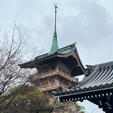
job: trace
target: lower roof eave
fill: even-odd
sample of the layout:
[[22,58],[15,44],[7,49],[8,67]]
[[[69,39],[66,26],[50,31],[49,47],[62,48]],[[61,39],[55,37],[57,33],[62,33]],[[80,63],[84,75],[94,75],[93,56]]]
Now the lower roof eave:
[[113,91],[113,85],[112,87],[106,88],[101,89],[89,90],[78,92],[74,92],[70,91],[70,93],[68,90],[69,93],[64,92],[67,94],[60,93],[55,95],[55,96],[62,97],[76,95],[85,94],[95,92],[107,90],[111,90],[112,89]]
[[[59,98],[60,102],[74,101],[81,101],[82,102],[84,100],[89,100],[89,101],[96,98],[102,98],[100,97],[105,98],[105,96],[108,96],[108,94],[111,98],[113,94],[113,88],[111,89],[106,89],[106,91],[104,91],[105,89],[103,91],[99,90],[95,92],[85,92],[80,94],[78,93],[79,94],[75,93],[74,95],[74,93],[70,95],[64,95],[56,96]],[[104,93],[104,97],[103,96]]]

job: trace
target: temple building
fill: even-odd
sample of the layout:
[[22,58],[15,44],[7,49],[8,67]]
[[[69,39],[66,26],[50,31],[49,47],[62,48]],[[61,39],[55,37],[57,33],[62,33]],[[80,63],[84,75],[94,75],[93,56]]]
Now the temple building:
[[85,73],[85,69],[82,64],[78,54],[77,49],[74,43],[65,47],[59,49],[58,46],[57,38],[56,25],[57,8],[55,5],[55,30],[54,32],[52,45],[50,50],[51,51],[47,53],[39,56],[37,56],[34,60],[18,65],[22,68],[35,68],[37,69],[37,73],[33,75],[30,76],[29,79],[30,82],[35,85],[42,91],[47,92],[56,91],[63,90],[61,91],[66,91],[72,87],[78,84],[78,79],[75,77],[81,75]]
[[112,62],[102,63],[104,64],[93,65],[89,65],[87,66],[87,70],[85,74],[84,79],[80,82],[78,82],[78,87],[72,88],[70,90],[66,91],[60,91],[55,94],[55,95],[59,97],[59,99],[61,102],[74,101],[80,101],[87,100],[97,105],[98,105],[99,108],[103,108],[101,109],[106,113],[113,113],[113,60]]

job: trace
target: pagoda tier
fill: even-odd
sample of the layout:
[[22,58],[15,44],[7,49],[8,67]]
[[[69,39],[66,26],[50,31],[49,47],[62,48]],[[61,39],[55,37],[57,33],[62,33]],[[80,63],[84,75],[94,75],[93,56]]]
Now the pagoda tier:
[[29,79],[30,82],[35,85],[42,91],[49,91],[56,90],[56,92],[59,88],[63,90],[67,90],[69,89],[69,85],[72,83],[77,83],[78,81],[78,79],[72,77],[71,78],[69,74],[65,73],[60,70],[58,69],[60,68],[56,68],[55,70],[39,74],[38,73],[30,76]]
[[[57,63],[59,65],[60,65],[60,69],[61,68],[66,71],[68,71],[69,75],[72,76],[77,76],[81,75],[85,73],[85,69],[82,64],[78,54],[77,49],[75,45],[75,43],[70,45],[69,45],[60,49],[58,49],[58,51],[56,53],[52,54],[48,53],[41,55],[37,57],[34,60],[18,65],[22,68],[36,68],[38,69],[38,73],[41,73],[52,69],[48,69],[48,65],[53,65],[53,63]],[[42,72],[40,71],[43,70]],[[63,68],[64,66],[64,69]],[[59,64],[58,63],[59,62]]]
[[69,89],[69,83],[72,83],[66,79],[63,78],[59,75],[54,75],[51,77],[49,77],[41,79],[31,79],[31,77],[29,81],[36,86],[42,91],[46,91],[45,92],[49,91],[49,92],[54,90],[57,91],[58,89],[62,89],[60,90],[64,91]]

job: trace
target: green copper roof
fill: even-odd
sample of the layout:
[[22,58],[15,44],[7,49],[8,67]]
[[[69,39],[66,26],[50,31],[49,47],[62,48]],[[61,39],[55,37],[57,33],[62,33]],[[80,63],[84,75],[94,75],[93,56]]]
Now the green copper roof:
[[53,54],[57,52],[58,50],[58,44],[57,39],[57,35],[58,34],[54,33],[53,40],[50,52],[49,54]]
[[50,52],[36,57],[35,60],[41,60],[47,58],[56,54],[56,55],[60,55],[58,54],[63,55],[70,53],[76,49],[75,43],[72,44],[62,48],[58,49],[57,52],[54,52],[50,54]]

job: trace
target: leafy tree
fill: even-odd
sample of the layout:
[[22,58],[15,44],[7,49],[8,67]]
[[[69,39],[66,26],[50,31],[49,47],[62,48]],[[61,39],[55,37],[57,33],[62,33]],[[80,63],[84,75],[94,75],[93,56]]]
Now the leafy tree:
[[61,103],[53,96],[46,94],[45,94],[38,89],[37,87],[33,86],[25,85],[23,86],[19,85],[21,86],[14,87],[9,90],[8,93],[11,93],[15,91],[20,90],[18,94],[15,97],[15,95],[11,97],[6,101],[4,103],[3,102],[1,108],[4,108],[2,107],[8,108],[3,110],[2,113],[21,113],[19,112],[26,113],[83,113],[81,112],[80,112],[82,108],[77,104],[72,102],[65,103]]
[[[40,113],[46,112],[44,110],[45,109],[48,107],[49,100],[50,99],[36,88],[37,87],[25,85],[23,86],[21,85],[16,87],[11,88],[8,92],[9,94],[15,91],[20,90],[19,93],[16,94],[16,97],[15,95],[10,97],[9,99],[2,104],[2,108],[5,107],[7,108],[5,109],[4,109],[3,113],[10,113],[8,112],[15,113],[21,113],[19,112],[26,113],[39,113],[40,110],[41,112],[43,108],[43,110],[44,111]],[[7,95],[6,93],[5,95]],[[9,103],[10,101],[10,105]]]

